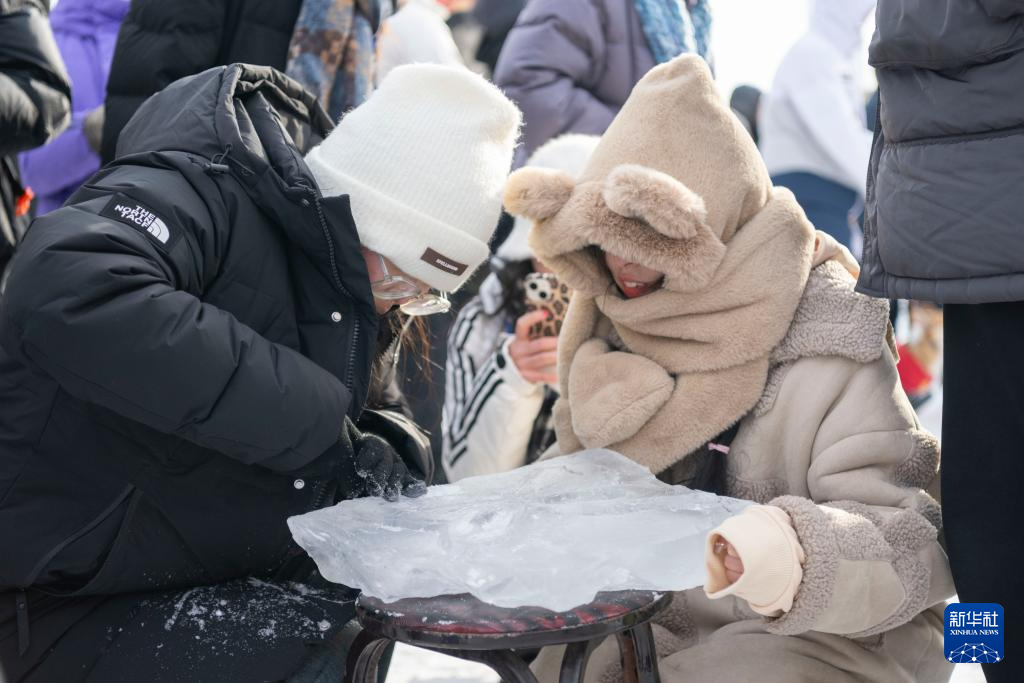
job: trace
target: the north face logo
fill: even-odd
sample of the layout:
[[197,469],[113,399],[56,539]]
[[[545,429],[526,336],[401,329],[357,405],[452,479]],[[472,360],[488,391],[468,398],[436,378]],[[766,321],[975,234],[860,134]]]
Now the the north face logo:
[[120,221],[144,231],[166,248],[171,248],[178,234],[174,234],[165,222],[147,207],[122,194],[116,194],[100,213],[100,215]]
[[119,204],[115,204],[114,210],[120,213],[122,220],[130,221],[143,228],[158,239],[161,243],[166,244],[170,238],[170,233],[164,222],[153,213],[147,209],[137,204],[134,206]]

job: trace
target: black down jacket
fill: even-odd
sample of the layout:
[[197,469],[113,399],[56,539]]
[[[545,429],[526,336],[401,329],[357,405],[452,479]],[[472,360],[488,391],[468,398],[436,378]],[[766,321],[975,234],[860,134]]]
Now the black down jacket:
[[101,157],[105,163],[114,158],[118,135],[146,99],[179,78],[200,73],[208,68],[239,62],[267,66],[283,71],[296,20],[302,4],[301,0],[134,0],[120,30],[108,80]]
[[353,476],[350,453],[337,444],[345,416],[358,419],[368,392],[379,324],[347,197],[322,198],[299,152],[324,137],[332,125],[315,100],[294,81],[269,68],[233,64],[178,81],[145,103],[122,136],[123,156],[97,173],[60,209],[34,221],[13,264],[0,313],[0,535],[0,590],[32,586],[60,594],[98,594],[212,583],[236,577],[270,575],[296,552],[284,520],[343,495]]
[[858,289],[870,295],[958,304],[1024,301],[1024,116],[1024,3],[1019,0],[878,0],[876,32],[869,52],[880,86],[879,119],[868,177],[863,263]]
[[62,131],[70,120],[70,85],[57,47],[46,18],[47,3],[40,0],[0,0],[0,275],[11,256],[14,244],[27,224],[27,215],[15,217],[16,202],[24,192],[17,165],[17,153],[43,145]]

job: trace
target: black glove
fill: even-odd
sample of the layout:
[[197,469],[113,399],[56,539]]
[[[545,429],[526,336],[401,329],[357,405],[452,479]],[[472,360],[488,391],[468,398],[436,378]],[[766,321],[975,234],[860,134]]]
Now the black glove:
[[364,495],[383,498],[388,501],[397,501],[401,495],[412,498],[419,497],[427,492],[426,484],[412,475],[394,448],[385,440],[373,434],[364,433],[353,440],[353,445],[356,474],[361,481]]
[[416,478],[424,480],[428,485],[433,481],[434,471],[434,461],[429,437],[408,417],[397,409],[376,409],[364,408],[356,427],[365,435],[369,432],[382,438],[395,449],[402,460]]

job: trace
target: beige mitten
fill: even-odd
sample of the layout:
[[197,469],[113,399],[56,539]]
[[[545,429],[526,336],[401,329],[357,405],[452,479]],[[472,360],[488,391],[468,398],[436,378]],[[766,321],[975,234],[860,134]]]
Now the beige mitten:
[[630,353],[611,350],[603,339],[590,339],[579,348],[571,364],[568,381],[571,401],[573,431],[586,448],[603,448],[633,436],[651,419],[670,397],[674,387],[674,379],[659,365],[645,357]]
[[[718,599],[731,595],[745,599],[754,611],[765,616],[775,617],[790,610],[803,577],[803,567],[806,557],[790,518],[784,510],[770,505],[752,505],[724,522],[719,527],[708,534],[705,559],[707,578],[704,589],[709,598]],[[743,575],[734,583],[730,584],[725,573],[724,556],[715,553],[715,543],[722,539],[733,546],[743,565]]]

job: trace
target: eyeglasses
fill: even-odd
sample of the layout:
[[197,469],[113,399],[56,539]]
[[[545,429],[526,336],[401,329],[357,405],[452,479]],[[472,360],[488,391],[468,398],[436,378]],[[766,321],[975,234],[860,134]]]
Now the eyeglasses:
[[400,310],[408,316],[422,316],[448,312],[452,305],[444,293],[433,293],[421,284],[403,275],[394,275],[390,273],[383,255],[377,253],[383,275],[381,279],[370,283],[372,294],[379,299],[388,300],[396,300],[409,299],[399,306]]

